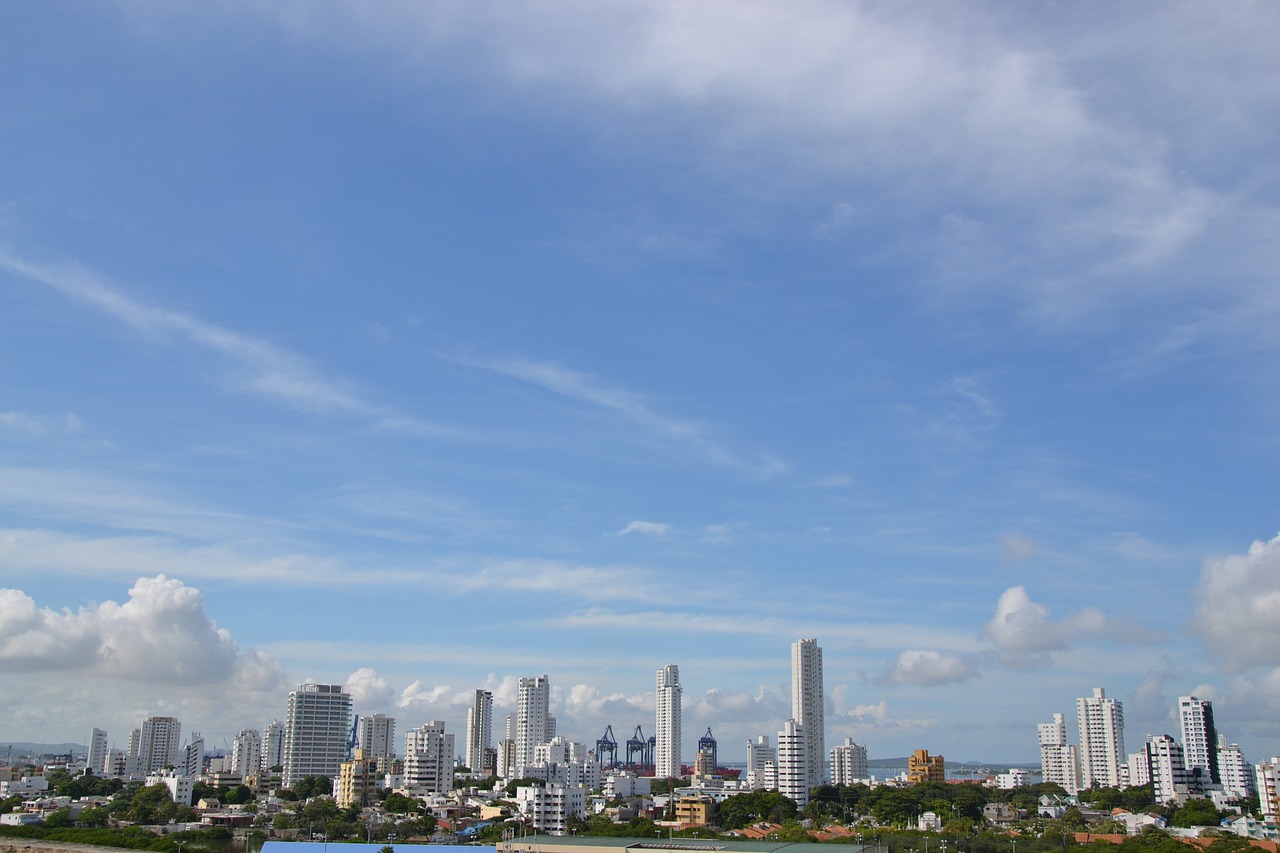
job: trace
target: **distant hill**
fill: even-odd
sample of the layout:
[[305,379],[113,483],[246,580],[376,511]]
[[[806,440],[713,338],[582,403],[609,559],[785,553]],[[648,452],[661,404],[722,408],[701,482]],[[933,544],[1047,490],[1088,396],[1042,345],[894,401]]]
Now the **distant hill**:
[[[949,770],[961,768],[976,770],[984,768],[1006,770],[1010,768],[1020,768],[1040,770],[1040,762],[1029,763],[1007,762],[978,762],[974,761],[964,762],[947,759],[945,764]],[[908,766],[908,756],[893,758],[877,758],[868,760],[868,766],[879,769],[886,768],[904,768]]]
[[86,753],[87,749],[84,745],[72,743],[42,743],[20,742],[0,742],[0,760],[11,750],[15,758],[21,755],[64,755],[68,753]]

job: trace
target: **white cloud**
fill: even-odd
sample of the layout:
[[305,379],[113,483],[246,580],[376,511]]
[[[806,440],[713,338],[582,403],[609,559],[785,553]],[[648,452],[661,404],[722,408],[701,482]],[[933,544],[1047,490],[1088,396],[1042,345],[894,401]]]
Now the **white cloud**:
[[628,534],[635,533],[650,536],[662,536],[668,533],[671,528],[669,524],[663,523],[638,520],[633,520],[627,524],[624,528],[617,532],[617,536],[624,536]]
[[219,628],[205,615],[203,595],[178,580],[161,575],[137,580],[123,605],[109,600],[72,612],[39,608],[31,597],[16,589],[0,590],[0,670],[11,672],[69,672],[134,681],[178,685],[245,683],[255,685],[281,682],[283,675],[277,664],[257,651],[239,649],[227,631]]
[[905,651],[881,673],[880,680],[890,684],[926,686],[934,686],[968,681],[980,675],[969,656],[935,650],[911,649]]
[[634,392],[606,385],[590,374],[554,364],[537,362],[523,357],[481,360],[469,359],[455,359],[458,363],[487,370],[537,385],[557,394],[610,411],[643,428],[654,436],[691,449],[717,464],[743,469],[759,475],[774,475],[786,470],[785,464],[767,454],[748,459],[726,449],[708,425],[671,417],[657,412],[644,397]]
[[388,680],[382,677],[372,667],[361,667],[351,674],[346,681],[347,690],[352,696],[354,705],[358,710],[365,709],[374,712],[385,712],[391,708],[396,698],[395,691]]
[[1014,562],[1024,562],[1035,556],[1039,550],[1037,544],[1032,540],[1024,536],[1014,533],[1010,533],[999,538],[1004,558]]
[[38,419],[20,412],[0,412],[0,426],[34,435],[44,435],[47,431],[45,425]]
[[993,617],[985,626],[985,632],[999,650],[1014,654],[1032,654],[1064,649],[1073,641],[1084,638],[1100,638],[1114,634],[1112,623],[1099,609],[1087,608],[1057,621],[1051,620],[1048,607],[1032,600],[1023,585],[1007,588],[999,598]]
[[0,269],[46,286],[63,295],[93,307],[151,337],[175,340],[223,357],[241,368],[239,387],[314,411],[344,413],[368,419],[375,428],[415,435],[463,437],[459,431],[423,421],[361,398],[357,391],[343,383],[322,377],[303,357],[262,340],[177,311],[143,304],[107,284],[101,277],[77,265],[39,264],[0,249]]
[[1266,542],[1254,541],[1246,553],[1205,560],[1196,592],[1197,603],[1193,624],[1211,652],[1233,673],[1255,666],[1280,666],[1280,580],[1280,535]]

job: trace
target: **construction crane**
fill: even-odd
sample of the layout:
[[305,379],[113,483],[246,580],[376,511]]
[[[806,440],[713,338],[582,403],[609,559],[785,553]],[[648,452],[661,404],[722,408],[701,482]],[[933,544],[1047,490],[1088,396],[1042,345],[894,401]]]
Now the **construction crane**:
[[357,713],[353,718],[352,728],[347,741],[347,750],[348,756],[352,755],[354,749],[358,746],[359,742],[358,730],[360,717]]
[[[596,755],[599,765],[603,768],[611,768],[617,766],[617,755],[618,745],[610,724],[601,738],[596,741]],[[609,757],[607,764],[605,760],[606,753]]]

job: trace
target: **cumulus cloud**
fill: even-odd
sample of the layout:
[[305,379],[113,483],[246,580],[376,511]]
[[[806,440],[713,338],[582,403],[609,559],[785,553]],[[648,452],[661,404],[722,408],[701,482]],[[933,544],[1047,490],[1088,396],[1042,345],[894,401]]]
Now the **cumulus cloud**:
[[644,521],[642,520],[634,520],[629,523],[616,534],[619,536],[623,536],[634,533],[649,536],[662,536],[668,533],[671,529],[669,524],[665,523]]
[[1280,666],[1280,622],[1276,615],[1280,610],[1280,535],[1266,542],[1254,541],[1246,553],[1205,560],[1196,592],[1197,604],[1193,625],[1209,649],[1229,671],[1238,672],[1254,666]]
[[1023,586],[1015,586],[1006,590],[999,598],[994,615],[985,628],[986,635],[1001,651],[1016,654],[1032,654],[1064,649],[1075,639],[1113,633],[1110,621],[1099,609],[1087,608],[1058,621],[1052,620],[1047,607],[1032,600]]
[[396,703],[397,707],[408,710],[425,711],[435,709],[451,696],[451,689],[449,685],[437,685],[430,688],[420,680],[415,680],[401,692],[400,696]]
[[934,686],[968,681],[980,675],[970,656],[935,650],[908,649],[901,652],[897,660],[887,666],[880,676],[880,680],[889,684],[927,686]]
[[122,604],[110,600],[74,611],[42,608],[24,592],[14,589],[0,590],[0,672],[63,671],[149,682],[189,685],[242,682],[247,685],[279,684],[283,674],[273,660],[256,651],[239,649],[228,632],[214,624],[205,613],[202,593],[176,579],[161,576],[139,579],[129,591],[129,599]]
[[395,690],[387,679],[378,675],[377,671],[369,667],[360,667],[347,678],[346,685],[356,707],[377,712],[390,708],[395,700]]

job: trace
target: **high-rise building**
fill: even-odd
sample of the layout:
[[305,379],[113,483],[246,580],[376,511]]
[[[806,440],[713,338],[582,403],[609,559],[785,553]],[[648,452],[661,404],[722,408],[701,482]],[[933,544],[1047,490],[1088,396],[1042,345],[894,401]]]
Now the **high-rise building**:
[[467,716],[465,758],[466,764],[475,777],[484,774],[487,753],[492,747],[492,720],[493,698],[491,691],[475,689],[472,704],[468,709]]
[[795,801],[800,811],[806,807],[809,789],[807,732],[805,727],[793,718],[786,722],[784,729],[778,733],[776,772],[777,789],[779,793]]
[[1264,819],[1273,822],[1280,818],[1280,802],[1277,797],[1280,793],[1280,757],[1272,756],[1270,762],[1262,762],[1255,765],[1255,778],[1261,813]]
[[792,717],[798,725],[803,726],[807,752],[806,773],[808,786],[818,786],[826,781],[828,758],[825,743],[825,695],[824,691],[822,651],[815,638],[797,640],[792,646]]
[[261,737],[256,729],[244,729],[237,734],[232,743],[231,772],[245,779],[258,776],[262,767],[262,750]]
[[1122,766],[1125,755],[1124,746],[1124,721],[1122,704],[1116,700],[1106,698],[1104,688],[1095,688],[1092,697],[1084,697],[1077,699],[1080,762],[1081,766],[1080,788],[1101,787],[1119,787],[1122,781]]
[[1214,723],[1212,702],[1192,696],[1179,697],[1179,716],[1181,724],[1182,745],[1186,769],[1190,784],[1200,791],[1205,791],[1212,785],[1219,785],[1221,781],[1217,751],[1217,734]]
[[358,743],[363,752],[363,756],[366,761],[374,761],[380,767],[386,768],[388,762],[396,757],[395,736],[396,720],[386,714],[376,713],[360,717],[358,728]]
[[291,787],[306,776],[322,776],[332,779],[337,776],[342,762],[346,759],[352,721],[352,697],[339,685],[305,683],[289,694],[286,718],[284,726],[283,771],[282,781],[285,787]]
[[261,745],[262,752],[261,763],[261,769],[268,772],[273,768],[282,768],[284,761],[284,724],[278,720],[274,720],[263,729]]
[[130,763],[130,773],[151,774],[167,766],[172,767],[177,766],[183,757],[180,753],[181,733],[181,723],[177,718],[166,716],[153,716],[145,718],[140,727],[132,733],[130,741],[130,756],[137,760]]
[[1222,788],[1225,794],[1230,797],[1247,798],[1255,791],[1253,769],[1245,760],[1238,744],[1228,744],[1224,735],[1218,735],[1217,755]]
[[522,777],[524,768],[533,764],[535,759],[534,753],[537,745],[551,740],[555,735],[555,718],[550,715],[550,691],[549,678],[545,676],[520,678],[518,682],[514,740],[515,760],[515,774]]
[[775,749],[769,745],[769,736],[760,734],[755,741],[747,741],[746,779],[755,790],[776,788],[776,767],[777,755]]
[[1042,778],[1045,783],[1058,783],[1070,794],[1075,795],[1079,790],[1079,753],[1076,746],[1067,742],[1065,719],[1063,713],[1055,713],[1051,722],[1037,725],[1042,760]]
[[656,671],[656,725],[654,759],[656,778],[676,778],[681,776],[681,729],[682,689],[680,685],[678,665],[671,664]]
[[1186,769],[1183,746],[1168,734],[1149,737],[1145,747],[1150,779],[1153,789],[1153,798],[1156,803],[1160,804],[1186,797],[1189,791],[1190,776]]
[[414,789],[434,793],[443,793],[452,789],[454,778],[454,735],[446,733],[444,721],[431,721],[418,728],[409,730],[406,734],[406,744],[404,762],[404,786]]
[[200,732],[193,731],[187,745],[182,751],[180,761],[176,769],[179,775],[193,778],[203,772],[205,753],[205,742]]
[[831,750],[831,783],[837,785],[850,785],[869,778],[868,760],[866,747],[855,743],[851,738],[846,738],[844,744],[838,745]]
[[364,807],[373,799],[378,781],[378,760],[367,756],[362,748],[358,747],[354,751],[351,759],[340,764],[339,776],[334,785],[334,797],[339,808]]
[[107,731],[97,728],[92,728],[86,759],[86,767],[93,775],[105,775],[108,751]]

